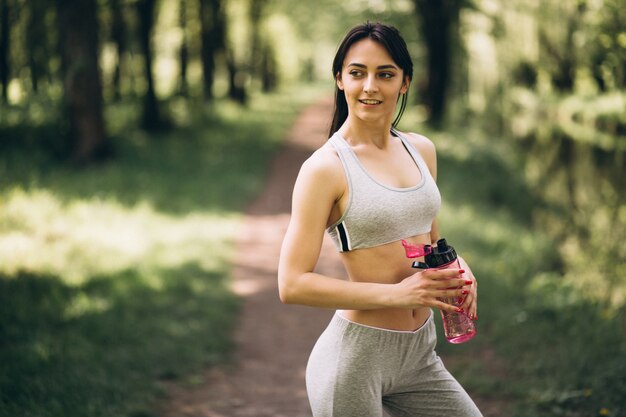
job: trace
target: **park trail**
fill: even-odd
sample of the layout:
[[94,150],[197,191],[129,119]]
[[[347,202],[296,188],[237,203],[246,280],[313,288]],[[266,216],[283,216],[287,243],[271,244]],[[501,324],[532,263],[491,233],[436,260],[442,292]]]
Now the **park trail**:
[[[312,347],[332,316],[333,311],[302,306],[284,305],[279,300],[277,286],[277,266],[281,243],[289,221],[293,185],[301,164],[311,153],[325,142],[332,112],[332,97],[315,102],[303,110],[288,133],[284,144],[271,163],[265,188],[249,208],[237,237],[233,269],[233,289],[244,300],[234,337],[236,346],[232,363],[209,368],[203,373],[202,383],[192,387],[182,384],[168,385],[166,398],[156,408],[155,415],[159,417],[311,417],[304,381],[306,363]],[[332,276],[346,278],[332,242],[326,235],[316,271]],[[486,417],[504,416],[498,405],[474,398]]]

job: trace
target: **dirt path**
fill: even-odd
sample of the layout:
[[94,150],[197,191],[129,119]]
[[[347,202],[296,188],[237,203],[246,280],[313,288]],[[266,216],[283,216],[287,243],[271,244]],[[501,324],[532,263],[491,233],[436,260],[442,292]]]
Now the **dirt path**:
[[[271,163],[268,181],[264,191],[251,206],[237,241],[237,253],[245,254],[234,267],[234,291],[245,299],[235,337],[238,348],[234,356],[234,365],[211,369],[205,374],[205,382],[197,388],[189,389],[174,386],[170,394],[170,400],[159,413],[160,417],[311,417],[304,382],[305,365],[311,348],[333,312],[305,307],[282,305],[278,297],[276,280],[279,251],[289,218],[293,183],[302,163],[326,138],[326,129],[332,110],[332,101],[324,100],[305,109],[297,119],[282,149]],[[335,275],[343,274],[330,242],[325,242],[318,270]]]
[[[214,368],[207,371],[202,385],[192,389],[175,386],[171,387],[168,402],[159,408],[158,417],[311,417],[304,382],[305,365],[313,344],[334,312],[304,307],[282,305],[278,298],[276,279],[279,250],[288,223],[293,183],[303,161],[324,142],[332,108],[332,100],[323,100],[305,109],[297,119],[282,149],[272,162],[266,188],[250,208],[237,241],[237,253],[243,254],[234,268],[234,286],[236,293],[245,299],[235,337],[237,345],[233,365]],[[332,243],[326,238],[317,268],[320,272],[340,277],[344,274]],[[486,417],[500,414],[485,413]]]

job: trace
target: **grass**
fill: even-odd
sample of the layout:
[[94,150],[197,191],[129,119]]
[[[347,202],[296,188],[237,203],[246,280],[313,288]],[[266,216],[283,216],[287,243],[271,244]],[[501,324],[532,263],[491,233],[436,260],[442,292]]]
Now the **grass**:
[[[39,139],[58,150],[54,126],[34,119],[25,126],[6,117],[0,136],[21,145],[3,150],[0,159],[0,406],[0,415],[77,416],[150,416],[150,401],[163,394],[162,381],[174,378],[193,384],[199,380],[197,369],[229,359],[230,331],[238,306],[228,287],[228,260],[232,253],[231,244],[242,209],[263,182],[264,166],[299,107],[315,94],[301,89],[297,94],[255,98],[247,110],[223,102],[211,110],[192,111],[184,100],[170,103],[170,115],[180,128],[153,138],[133,129],[134,107],[124,104],[107,110],[117,158],[85,170],[69,168],[37,151]],[[439,181],[444,203],[439,219],[442,233],[469,263],[480,282],[478,336],[469,343],[455,346],[441,341],[438,348],[452,372],[473,395],[502,404],[502,415],[521,417],[626,416],[626,316],[624,308],[600,301],[563,278],[565,268],[573,262],[535,213],[552,209],[524,176],[523,169],[506,138],[493,139],[483,130],[469,126],[444,132],[424,132],[438,144]],[[420,130],[411,108],[404,117],[405,129]],[[580,274],[590,275],[581,264]]]
[[601,302],[568,283],[562,276],[563,261],[560,242],[554,240],[533,216],[537,208],[550,209],[526,183],[519,160],[511,152],[513,148],[506,141],[492,142],[486,132],[469,127],[462,131],[424,132],[436,143],[438,150],[439,184],[444,200],[439,219],[441,232],[468,262],[480,282],[478,336],[464,346],[447,344],[441,333],[438,348],[450,370],[474,396],[500,404],[502,414],[520,417],[569,416],[574,417],[626,415],[626,404],[623,395],[626,390],[626,308],[612,308],[609,301]]
[[116,157],[88,168],[71,167],[59,162],[56,146],[60,129],[48,120],[12,123],[9,116],[0,128],[4,142],[0,170],[0,416],[150,416],[153,400],[164,394],[163,381],[177,379],[190,384],[198,383],[202,368],[228,360],[232,346],[231,331],[239,305],[229,286],[229,260],[233,255],[232,244],[242,212],[263,183],[266,165],[300,107],[317,95],[315,88],[253,98],[247,109],[223,101],[210,108],[179,101],[169,103],[170,114],[178,128],[154,137],[132,128],[136,120],[135,107],[124,103],[106,110]]

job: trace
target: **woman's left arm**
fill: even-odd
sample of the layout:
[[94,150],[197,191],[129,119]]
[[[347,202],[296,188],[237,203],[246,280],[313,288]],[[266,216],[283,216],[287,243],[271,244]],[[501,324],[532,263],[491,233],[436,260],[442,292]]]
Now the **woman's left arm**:
[[[427,165],[430,173],[434,180],[437,181],[437,164],[436,149],[434,143],[429,139],[421,135],[410,133],[409,137],[413,146],[417,148]],[[461,307],[466,311],[469,317],[473,320],[477,320],[477,280],[466,262],[460,255],[459,257],[460,268],[465,270],[463,278],[471,279],[473,283],[470,287],[467,295]],[[440,239],[439,230],[436,217],[432,222],[430,235],[431,243],[434,244]]]

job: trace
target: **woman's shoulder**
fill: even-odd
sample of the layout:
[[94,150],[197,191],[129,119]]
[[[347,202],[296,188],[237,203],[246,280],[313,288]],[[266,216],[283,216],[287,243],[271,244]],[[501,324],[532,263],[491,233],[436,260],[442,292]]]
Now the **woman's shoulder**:
[[333,185],[337,186],[337,190],[342,189],[345,185],[345,178],[343,166],[335,148],[328,142],[311,154],[303,163],[300,169],[299,178],[311,186],[318,187],[322,187],[326,189],[333,188]]
[[302,166],[302,170],[318,175],[328,174],[332,175],[336,175],[337,172],[343,169],[340,159],[335,148],[328,142],[327,142],[311,154],[304,162]]
[[292,210],[297,213],[300,210],[310,211],[314,208],[318,213],[325,213],[325,209],[332,210],[332,206],[345,192],[347,188],[347,182],[340,159],[333,146],[327,143],[311,154],[302,164],[294,186],[294,204]]
[[400,132],[400,134],[407,138],[412,145],[416,148],[425,159],[436,158],[436,149],[435,145],[432,140],[425,136],[417,133],[411,132]]

